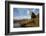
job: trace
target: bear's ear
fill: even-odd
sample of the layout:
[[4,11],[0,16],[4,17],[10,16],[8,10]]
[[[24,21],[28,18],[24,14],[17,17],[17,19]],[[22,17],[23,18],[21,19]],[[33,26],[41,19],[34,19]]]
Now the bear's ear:
[[36,16],[32,11],[32,13],[31,17],[34,18],[36,18]]

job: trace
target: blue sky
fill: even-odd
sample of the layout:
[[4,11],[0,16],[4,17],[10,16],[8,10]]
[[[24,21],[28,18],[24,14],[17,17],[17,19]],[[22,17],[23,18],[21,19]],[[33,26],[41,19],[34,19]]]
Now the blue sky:
[[27,16],[27,11],[30,11],[35,13],[35,14],[39,13],[39,9],[37,8],[30,8],[32,9],[26,8],[13,8],[13,16],[18,16],[16,17],[21,16]]

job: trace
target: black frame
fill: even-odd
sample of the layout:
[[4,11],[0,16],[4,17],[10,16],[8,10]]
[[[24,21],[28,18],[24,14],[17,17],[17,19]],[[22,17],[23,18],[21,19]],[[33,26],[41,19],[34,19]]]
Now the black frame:
[[[11,1],[5,1],[5,35],[11,35],[22,34],[28,34],[32,33],[30,34],[37,33],[44,33],[45,29],[45,23],[44,25],[45,21],[44,20],[45,19],[44,15],[45,17],[45,7],[44,9],[45,5],[44,7],[45,4],[43,3],[31,2],[23,2]],[[41,31],[31,31],[19,32],[10,32],[10,18],[9,20],[10,16],[9,17],[10,13],[9,10],[10,12],[9,5],[10,4],[20,4],[31,5],[42,5],[43,7],[42,6],[43,10],[42,8],[43,14],[42,18],[43,17],[43,22],[42,20],[43,24],[43,28],[42,26],[43,30]]]

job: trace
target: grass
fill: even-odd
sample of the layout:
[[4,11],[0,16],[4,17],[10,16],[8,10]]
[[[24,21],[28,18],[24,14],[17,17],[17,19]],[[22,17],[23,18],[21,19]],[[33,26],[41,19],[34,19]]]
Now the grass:
[[20,26],[27,27],[38,27],[39,25],[39,17],[37,15],[36,18],[28,19],[19,20],[15,20],[16,22],[14,23],[18,23],[22,25]]

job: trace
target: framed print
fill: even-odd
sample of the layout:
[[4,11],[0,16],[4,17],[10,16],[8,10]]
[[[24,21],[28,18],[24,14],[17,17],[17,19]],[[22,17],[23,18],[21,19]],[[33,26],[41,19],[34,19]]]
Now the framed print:
[[40,3],[32,2],[23,2],[11,1],[5,1],[5,35],[10,35],[23,34],[27,34],[40,33],[44,33],[44,15],[45,17],[44,12],[45,8],[44,7],[44,3]]

